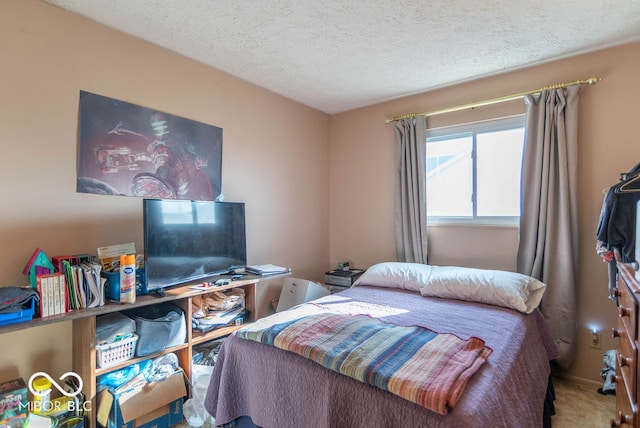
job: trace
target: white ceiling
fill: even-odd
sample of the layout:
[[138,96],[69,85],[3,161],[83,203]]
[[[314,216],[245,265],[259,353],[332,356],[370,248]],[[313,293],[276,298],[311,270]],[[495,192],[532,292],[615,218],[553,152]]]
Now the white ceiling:
[[50,3],[85,16],[108,26],[169,49],[324,112],[333,114],[395,98],[604,48],[640,40],[640,0],[285,0],[45,0]]

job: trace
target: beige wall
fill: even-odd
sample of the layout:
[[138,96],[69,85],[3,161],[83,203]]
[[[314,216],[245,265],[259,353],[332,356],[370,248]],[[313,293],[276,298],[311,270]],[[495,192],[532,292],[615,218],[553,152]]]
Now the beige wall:
[[[349,260],[360,267],[395,258],[393,242],[393,127],[384,123],[387,118],[408,112],[425,111],[505,95],[558,82],[597,75],[605,80],[582,91],[580,125],[580,210],[579,351],[569,376],[601,383],[602,352],[615,346],[608,332],[615,322],[614,305],[606,299],[606,269],[594,251],[594,235],[604,190],[618,179],[618,173],[629,169],[640,160],[634,123],[638,122],[640,91],[636,70],[640,68],[640,44],[633,44],[400,99],[330,117],[198,63],[35,0],[5,0],[0,3],[0,52],[4,53],[0,87],[0,176],[3,182],[0,222],[0,285],[24,285],[22,269],[35,247],[41,246],[49,255],[94,252],[97,246],[133,241],[142,248],[141,199],[75,194],[78,92],[87,90],[224,128],[223,191],[227,199],[247,203],[248,262],[290,265],[298,276],[321,281],[325,270],[339,261]],[[513,269],[518,232],[512,228],[437,227],[429,230],[431,263]],[[51,370],[57,373],[70,369],[70,324],[64,323],[3,335],[0,379],[15,375],[27,377],[35,370]],[[510,104],[429,120],[430,125],[523,111],[520,104]],[[604,332],[603,350],[587,348],[586,325],[598,323]],[[261,297],[264,306],[278,293],[278,283],[269,285]]]
[[[640,83],[637,72],[640,67],[640,43],[636,43],[546,64],[418,95],[411,96],[333,116],[331,120],[331,201],[330,208],[331,228],[330,251],[332,264],[343,259],[352,260],[356,266],[364,267],[377,262],[394,259],[393,222],[393,125],[385,125],[385,119],[409,112],[423,112],[516,93],[558,82],[565,82],[596,76],[603,78],[602,83],[583,89],[580,101],[579,136],[579,230],[581,235],[578,292],[578,352],[569,376],[601,383],[602,353],[615,346],[610,332],[616,321],[614,305],[607,297],[607,281],[606,266],[595,253],[595,232],[605,189],[617,181],[620,172],[627,171],[640,161],[640,148],[637,125],[640,118]],[[439,228],[430,228],[430,257],[434,264],[460,264],[478,267],[497,267],[515,269],[516,229]],[[596,350],[587,346],[587,327],[592,323],[599,325],[603,332],[603,350]],[[459,114],[459,120],[475,120],[486,114],[482,108]],[[428,121],[432,126],[450,119],[439,117]],[[511,106],[505,109],[515,112],[519,108]]]
[[[223,128],[223,191],[228,201],[245,201],[247,213],[248,262],[253,263],[272,263],[291,266],[297,276],[321,281],[327,267],[329,230],[327,206],[329,202],[329,116],[166,50],[117,32],[91,21],[36,0],[3,0],[0,4],[0,50],[2,57],[0,88],[0,179],[2,183],[0,215],[0,286],[26,284],[22,269],[36,247],[42,247],[49,256],[78,253],[95,253],[98,246],[134,241],[142,251],[142,198],[79,194],[75,192],[78,103],[79,90],[84,90],[141,105]],[[27,379],[36,370],[51,370],[58,374],[70,369],[70,322],[3,335],[0,356],[0,380],[18,374]],[[261,300],[268,307],[270,298],[278,295],[280,282],[269,285]]]

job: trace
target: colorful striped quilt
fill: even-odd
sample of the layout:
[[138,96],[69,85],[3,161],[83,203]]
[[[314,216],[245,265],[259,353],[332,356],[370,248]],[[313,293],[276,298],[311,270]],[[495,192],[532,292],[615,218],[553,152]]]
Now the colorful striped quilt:
[[446,414],[458,401],[472,375],[484,364],[492,350],[484,345],[484,341],[475,337],[465,340],[451,334],[436,333],[425,328],[396,326],[365,315],[353,315],[328,313],[310,315],[305,317],[264,326],[258,323],[245,327],[237,332],[238,337],[263,343],[296,353],[339,373],[390,392],[440,414]]

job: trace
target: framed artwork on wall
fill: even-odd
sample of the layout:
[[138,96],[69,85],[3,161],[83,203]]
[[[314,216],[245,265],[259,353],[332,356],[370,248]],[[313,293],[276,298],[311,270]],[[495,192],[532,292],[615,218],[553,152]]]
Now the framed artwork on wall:
[[222,142],[222,128],[210,125],[88,92],[80,91],[77,177],[77,192],[84,193],[135,196],[149,198],[204,200],[215,200],[221,192]]

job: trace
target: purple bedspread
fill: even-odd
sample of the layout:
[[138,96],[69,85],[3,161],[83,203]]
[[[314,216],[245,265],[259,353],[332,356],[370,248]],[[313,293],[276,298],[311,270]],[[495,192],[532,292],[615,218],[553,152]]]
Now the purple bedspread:
[[463,338],[474,336],[482,338],[493,351],[488,360],[470,381],[461,399],[448,415],[440,415],[387,392],[338,374],[298,355],[259,343],[230,336],[221,348],[206,396],[205,407],[216,419],[217,424],[227,423],[241,416],[249,416],[255,424],[267,428],[332,427],[430,427],[499,427],[540,428],[543,422],[543,408],[550,371],[549,360],[556,356],[557,351],[541,315],[537,310],[529,315],[489,305],[426,297],[410,291],[364,286],[349,289],[337,295],[358,301],[404,309],[401,313],[385,316],[384,321],[400,325],[419,325],[438,332],[455,334]]

